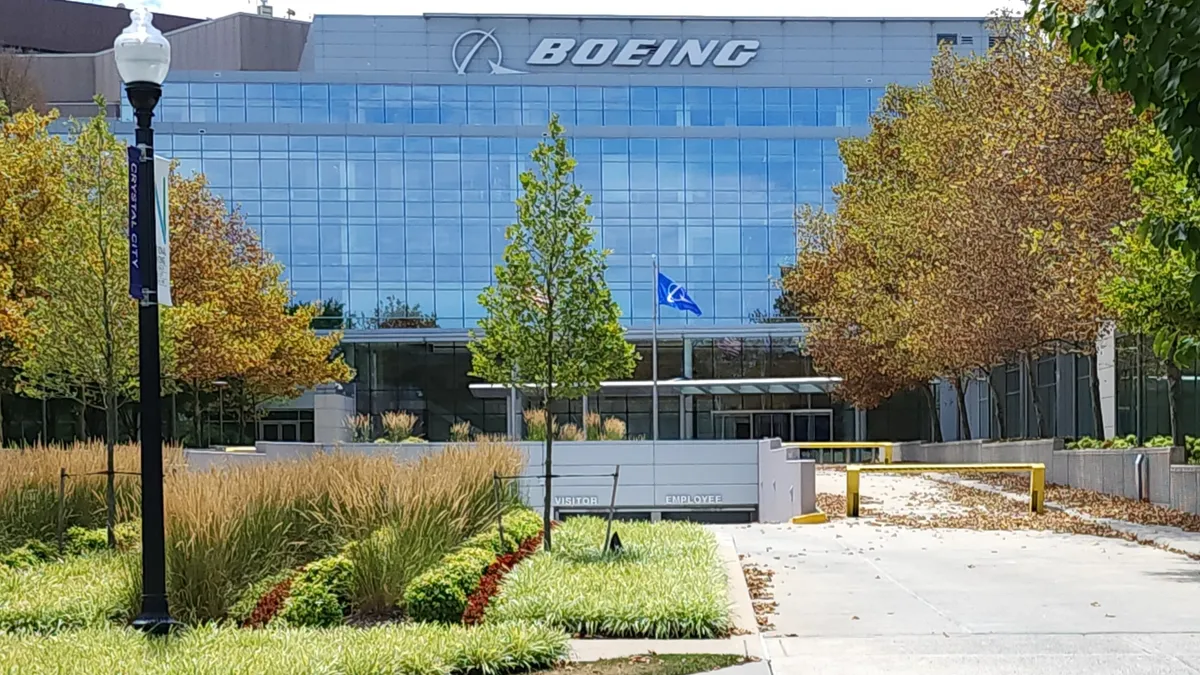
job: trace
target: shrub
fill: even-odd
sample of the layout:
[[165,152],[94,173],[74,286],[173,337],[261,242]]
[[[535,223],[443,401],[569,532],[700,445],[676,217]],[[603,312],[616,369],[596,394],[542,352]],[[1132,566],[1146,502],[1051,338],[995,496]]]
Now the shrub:
[[[36,445],[20,449],[0,449],[0,553],[21,545],[29,538],[53,542],[57,529],[59,476],[64,467],[69,475],[65,485],[65,527],[99,528],[105,525],[105,476],[89,475],[104,470],[106,464],[105,447],[99,441],[66,445]],[[137,476],[117,475],[115,479],[118,522],[137,518],[141,507]],[[135,445],[118,445],[114,453],[115,470],[123,472],[138,472],[140,465],[139,448]],[[175,446],[164,447],[164,466],[167,473],[172,473],[182,462],[181,450]]]
[[403,595],[408,616],[418,621],[450,623],[457,623],[461,618],[466,607],[467,599],[477,586],[483,574],[496,557],[494,551],[477,548],[464,548],[446,558],[440,563],[414,579]]
[[192,675],[225,675],[229,673],[253,673],[257,675],[293,675],[297,673],[368,673],[416,675],[458,675],[537,671],[550,667],[568,655],[568,636],[549,626],[523,623],[470,627],[423,624],[386,625],[373,628],[297,629],[250,631],[212,625],[200,625],[164,641],[147,637],[134,630],[90,629],[56,636],[0,635],[0,673],[75,673],[95,675],[114,673],[160,674],[186,672]]
[[684,522],[622,523],[616,526],[625,548],[620,555],[601,551],[606,522],[598,518],[572,518],[555,530],[555,551],[533,555],[508,574],[498,596],[493,599],[485,614],[485,621],[545,620],[567,631],[588,636],[640,638],[714,638],[730,631],[726,577],[713,535],[699,525]]
[[279,617],[290,626],[330,627],[340,624],[349,604],[350,583],[353,569],[351,561],[342,554],[318,560],[305,566],[293,581]]
[[113,530],[117,541],[118,549],[124,550],[128,550],[139,547],[141,543],[142,532],[140,519],[117,523]]
[[[228,613],[229,618],[240,625],[247,625],[255,611],[270,592],[286,582],[290,592],[290,580],[299,573],[292,570],[285,570],[265,577],[255,582],[242,591],[238,598],[231,606]],[[271,613],[264,624],[276,615],[277,611]]]
[[57,554],[56,550],[42,541],[32,539],[26,541],[23,545],[13,549],[4,555],[0,555],[0,568],[4,567],[16,570],[27,569],[56,558]]
[[508,475],[521,471],[521,455],[514,447],[501,444],[479,444],[473,447],[456,447],[403,464],[390,457],[332,453],[301,461],[230,468],[213,472],[182,472],[169,478],[165,486],[168,590],[173,613],[187,623],[224,619],[245,588],[268,575],[337,553],[345,541],[364,540],[350,555],[354,563],[349,590],[353,606],[370,611],[386,611],[396,603],[409,581],[467,538],[494,522],[496,506],[492,485],[493,472]]
[[494,526],[466,541],[464,547],[478,548],[492,551],[498,555],[513,551],[525,541],[541,532],[543,524],[541,515],[529,509],[522,508],[506,513],[503,518],[504,535],[506,547],[501,545],[498,527]]
[[108,546],[107,530],[102,528],[98,529],[88,529],[75,526],[68,529],[65,534],[65,547],[67,552],[75,555],[106,550]]
[[603,438],[610,441],[617,440],[624,440],[626,435],[626,425],[620,418],[611,417],[604,420],[604,429]]
[[462,623],[469,625],[475,625],[481,623],[490,600],[499,590],[503,577],[520,562],[537,551],[543,539],[540,532],[521,543],[516,552],[501,554],[488,568],[475,591],[468,597],[467,604],[462,617]]
[[[547,411],[541,409],[527,410],[522,413],[526,424],[526,436],[527,440],[536,441],[545,441],[547,437]],[[552,432],[557,432],[558,428],[556,420],[550,415],[550,425],[552,428]]]
[[0,633],[24,631],[50,633],[90,626],[102,626],[128,616],[129,587],[128,566],[138,556],[125,553],[103,552],[36,564],[26,569],[15,571],[0,569]]
[[586,440],[585,433],[579,427],[572,423],[568,423],[559,428],[558,435],[558,440],[569,441],[581,441]]
[[1123,437],[1118,437],[1107,439],[1102,441],[1091,437],[1083,437],[1066,444],[1065,448],[1070,450],[1081,449],[1127,449],[1138,447],[1137,437],[1131,434]]
[[381,415],[382,425],[384,429],[384,437],[391,442],[402,442],[411,437],[419,419],[416,415],[405,412],[386,412]]
[[372,423],[369,415],[361,414],[349,415],[346,418],[346,426],[351,431],[352,442],[362,443],[371,441],[372,431]]
[[470,440],[472,431],[470,422],[464,421],[458,421],[450,427],[450,440],[454,442],[466,442]]

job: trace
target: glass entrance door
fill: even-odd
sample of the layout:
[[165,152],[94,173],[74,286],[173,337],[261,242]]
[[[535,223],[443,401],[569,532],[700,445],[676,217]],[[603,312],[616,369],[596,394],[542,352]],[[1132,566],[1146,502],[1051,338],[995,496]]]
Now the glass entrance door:
[[820,442],[832,440],[832,411],[827,410],[795,411],[792,416],[793,440],[799,442]]
[[785,442],[792,442],[792,434],[791,414],[786,412],[777,413],[755,413],[753,417],[754,425],[753,438],[779,438]]
[[728,415],[721,415],[717,418],[720,422],[720,432],[719,438],[724,439],[736,439],[743,440],[753,438],[752,431],[752,420],[750,414],[730,414]]

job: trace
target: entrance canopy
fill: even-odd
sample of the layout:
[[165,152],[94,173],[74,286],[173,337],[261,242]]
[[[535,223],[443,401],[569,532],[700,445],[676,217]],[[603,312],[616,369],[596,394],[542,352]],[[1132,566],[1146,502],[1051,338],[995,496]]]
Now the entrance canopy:
[[[676,379],[658,381],[659,395],[673,395],[786,394],[826,394],[842,380],[837,377],[795,377],[789,378]],[[600,384],[600,394],[647,396],[652,394],[653,382],[649,380],[627,380],[623,381],[605,381]],[[475,383],[469,385],[471,392],[478,398],[506,398],[509,394],[509,387],[497,384]]]

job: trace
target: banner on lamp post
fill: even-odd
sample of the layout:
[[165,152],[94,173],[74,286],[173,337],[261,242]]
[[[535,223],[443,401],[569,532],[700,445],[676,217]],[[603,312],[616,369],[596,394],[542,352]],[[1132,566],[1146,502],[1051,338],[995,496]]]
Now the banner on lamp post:
[[157,232],[157,298],[160,305],[171,306],[171,259],[169,227],[169,182],[170,160],[156,155],[154,159],[155,183],[155,209]]
[[131,297],[138,300],[142,300],[142,286],[140,262],[139,229],[138,196],[138,188],[140,172],[140,150],[135,146],[129,146],[127,150],[128,166],[128,225],[129,253],[129,292]]
[[[156,240],[157,302],[162,305],[172,306],[170,270],[169,203],[169,182],[170,160],[155,155],[154,160],[155,183],[154,212],[156,223]],[[127,148],[129,183],[129,201],[128,220],[130,297],[139,300],[143,299],[141,274],[142,252],[139,239],[138,185],[141,178],[141,150],[135,146]]]

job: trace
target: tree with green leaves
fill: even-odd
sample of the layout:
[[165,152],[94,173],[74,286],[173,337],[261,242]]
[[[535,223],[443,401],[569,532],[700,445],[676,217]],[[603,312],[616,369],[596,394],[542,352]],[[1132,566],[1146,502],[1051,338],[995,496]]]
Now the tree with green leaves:
[[[126,146],[112,134],[104,117],[99,115],[86,122],[72,122],[71,137],[64,154],[68,204],[65,216],[46,229],[43,267],[40,277],[43,291],[27,314],[31,330],[19,341],[20,367],[18,389],[37,398],[64,398],[104,411],[108,474],[107,497],[109,544],[116,545],[112,527],[115,516],[113,454],[118,435],[118,409],[138,395],[138,305],[129,295],[129,248],[127,236],[127,197]],[[173,343],[169,312],[163,314],[163,372],[172,368]]]
[[[1026,17],[1038,23],[1044,31],[1066,39],[1074,56],[1094,68],[1093,84],[1130,94],[1137,111],[1149,111],[1168,143],[1183,180],[1175,185],[1179,198],[1195,207],[1200,181],[1200,2],[1173,0],[1032,0]],[[1143,217],[1141,227],[1157,247],[1178,249],[1193,270],[1200,270],[1200,229],[1181,229],[1181,223],[1150,214]],[[1200,283],[1191,287],[1193,300],[1200,301]]]
[[[630,376],[636,360],[634,346],[625,340],[619,309],[604,279],[608,251],[594,248],[595,235],[587,209],[592,199],[571,179],[576,163],[569,153],[563,127],[554,115],[543,140],[532,152],[533,167],[520,175],[522,192],[517,201],[517,222],[507,228],[503,263],[495,268],[495,283],[484,289],[478,300],[488,315],[480,321],[481,333],[471,332],[472,376],[541,394],[547,416],[555,400],[579,397],[599,389],[600,381]],[[544,547],[551,550],[552,474],[553,434],[545,435]]]
[[1167,376],[1170,422],[1173,445],[1183,447],[1185,438],[1179,420],[1182,375],[1181,368],[1190,365],[1200,354],[1200,305],[1195,300],[1194,288],[1200,281],[1195,269],[1179,250],[1157,247],[1147,236],[1147,223],[1164,222],[1185,230],[1200,231],[1200,206],[1186,196],[1187,178],[1175,163],[1169,141],[1149,123],[1111,136],[1109,145],[1117,152],[1128,152],[1134,158],[1128,173],[1139,197],[1140,217],[1120,227],[1121,239],[1112,252],[1116,269],[1102,286],[1102,297],[1106,306],[1117,318],[1122,329],[1152,336],[1154,354],[1162,362]]

